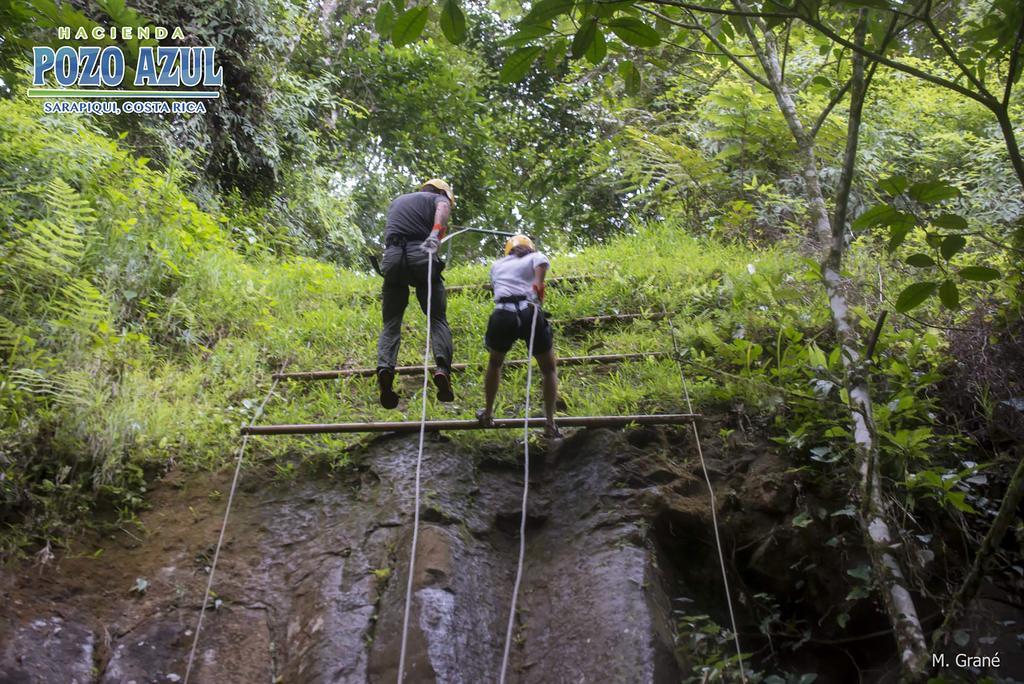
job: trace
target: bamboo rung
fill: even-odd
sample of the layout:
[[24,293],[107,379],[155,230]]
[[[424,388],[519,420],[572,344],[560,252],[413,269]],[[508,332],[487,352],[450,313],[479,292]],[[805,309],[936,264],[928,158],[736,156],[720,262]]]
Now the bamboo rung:
[[[280,435],[390,432],[403,433],[414,433],[420,430],[420,421],[401,421],[396,422],[343,423],[329,424],[292,424],[248,426],[241,429],[242,435]],[[702,414],[656,414],[650,415],[599,416],[556,417],[555,422],[560,427],[622,427],[630,424],[647,425],[674,424],[689,424]],[[485,426],[475,420],[450,420],[426,421],[425,428],[429,433],[444,430],[522,429],[523,419],[496,419],[491,426]],[[529,418],[529,427],[543,427],[546,421],[540,417]]]
[[[581,275],[579,276],[570,276],[554,277],[546,280],[547,285],[558,287],[563,284],[574,282],[581,282],[591,280],[591,276]],[[445,287],[447,293],[474,290],[491,290],[493,286],[489,283],[479,283],[477,284],[467,284],[447,286]]]
[[[371,377],[376,375],[376,368],[352,368],[320,371],[310,371],[273,374],[272,378],[278,380],[322,380],[343,377]],[[670,356],[669,352],[646,352],[640,353],[585,356],[570,356],[557,359],[560,366],[567,366],[591,364],[613,363],[638,360],[650,357],[659,357]],[[421,365],[395,367],[395,372],[399,375],[410,375],[421,374],[425,368]],[[506,360],[505,364],[511,366],[522,366],[526,364],[526,359]],[[452,371],[465,371],[471,364],[462,363],[452,364]]]

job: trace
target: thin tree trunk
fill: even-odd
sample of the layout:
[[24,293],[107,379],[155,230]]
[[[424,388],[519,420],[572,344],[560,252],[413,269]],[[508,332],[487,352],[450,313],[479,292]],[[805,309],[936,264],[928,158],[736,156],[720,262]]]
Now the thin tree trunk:
[[940,649],[945,646],[950,632],[962,616],[967,605],[977,593],[993,552],[999,547],[1010,524],[1017,519],[1017,509],[1024,494],[1024,457],[1019,462],[1007,488],[1004,498],[997,515],[978,550],[970,571],[945,611],[945,618],[942,625],[935,633],[932,641],[933,649]]
[[[928,656],[922,627],[902,570],[893,551],[895,545],[886,518],[886,512],[877,466],[877,443],[871,399],[864,366],[857,348],[857,339],[852,314],[841,286],[840,272],[844,247],[842,225],[834,229],[830,221],[818,174],[814,139],[806,131],[797,113],[793,98],[782,77],[774,34],[758,19],[761,41],[748,20],[744,22],[750,39],[778,105],[797,144],[803,164],[803,175],[810,217],[820,243],[829,245],[829,251],[822,265],[823,283],[829,300],[833,323],[844,369],[852,422],[857,469],[861,477],[862,499],[859,516],[867,547],[896,639],[904,679],[915,680],[922,676]],[[734,6],[741,11],[749,11],[743,0],[733,0]],[[863,62],[860,63],[860,87],[863,92]]]
[[[845,227],[859,141],[859,133],[864,100],[867,86],[863,56],[858,53],[853,53],[852,58],[853,73],[851,81],[847,139],[841,175],[836,194],[836,204],[832,219],[833,238],[829,258],[829,266],[838,271],[840,267],[845,235]],[[867,10],[860,10],[855,31],[855,42],[864,43],[867,26]]]
[[1018,143],[1017,144],[1014,128],[1009,116],[1006,105],[1003,107],[993,109],[1000,126],[1005,142],[1012,166],[1023,189],[1024,187],[1024,163]]

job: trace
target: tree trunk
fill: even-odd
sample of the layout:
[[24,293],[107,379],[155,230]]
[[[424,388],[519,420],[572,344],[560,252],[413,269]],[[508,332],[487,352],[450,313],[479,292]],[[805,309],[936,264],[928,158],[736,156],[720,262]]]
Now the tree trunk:
[[[810,216],[818,240],[829,247],[821,268],[845,375],[845,385],[848,392],[856,458],[856,467],[860,475],[862,499],[859,518],[872,564],[895,635],[904,679],[915,680],[922,677],[928,656],[923,632],[912,597],[906,586],[906,580],[893,550],[894,544],[888,524],[877,464],[878,451],[871,399],[864,365],[857,349],[857,339],[852,314],[842,289],[840,276],[844,244],[842,226],[832,226],[819,180],[814,138],[808,134],[798,116],[793,98],[783,79],[774,36],[760,19],[758,25],[761,41],[749,21],[745,22],[747,33],[779,107],[797,144],[803,166],[803,175]],[[750,12],[743,0],[732,0],[738,10]],[[861,97],[863,97],[863,60],[859,65]]]
[[933,636],[932,644],[934,649],[940,649],[944,647],[950,632],[961,618],[967,605],[977,593],[992,555],[1000,545],[1009,525],[1017,519],[1017,509],[1024,494],[1024,457],[1019,462],[1007,488],[1004,498],[996,517],[981,544],[971,568],[947,609],[943,623]]

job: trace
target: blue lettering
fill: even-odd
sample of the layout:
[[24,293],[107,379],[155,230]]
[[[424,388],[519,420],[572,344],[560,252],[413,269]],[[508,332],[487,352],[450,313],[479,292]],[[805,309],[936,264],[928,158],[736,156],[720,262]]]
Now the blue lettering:
[[202,71],[203,63],[199,58],[196,48],[189,48],[187,53],[182,54],[182,62],[180,76],[181,85],[189,87],[193,87],[198,85],[202,79],[203,73]]
[[175,65],[176,59],[180,56],[181,48],[173,47],[157,47],[158,60],[161,67],[157,81],[157,85],[164,86],[179,86],[178,71]]
[[102,81],[105,86],[111,87],[120,85],[123,80],[124,76],[125,65],[123,53],[119,47],[107,46],[103,51],[101,59],[102,69]]
[[153,50],[153,47],[144,47],[139,49],[139,56],[134,81],[134,85],[139,86],[145,86],[152,85],[157,76]]
[[78,81],[79,64],[78,53],[76,49],[67,46],[63,46],[57,50],[55,55],[56,63],[54,71],[58,84],[64,87],[73,86]]
[[55,63],[55,53],[52,47],[33,47],[33,64],[34,68],[32,86],[41,86],[45,85],[44,76],[45,73],[54,69]]
[[203,69],[204,77],[203,84],[209,86],[219,86],[223,84],[223,76],[222,67],[215,66],[215,47],[202,47],[203,59]]
[[99,63],[99,59],[100,47],[89,46],[79,48],[79,57],[81,61],[81,72],[77,82],[81,86],[100,86]]

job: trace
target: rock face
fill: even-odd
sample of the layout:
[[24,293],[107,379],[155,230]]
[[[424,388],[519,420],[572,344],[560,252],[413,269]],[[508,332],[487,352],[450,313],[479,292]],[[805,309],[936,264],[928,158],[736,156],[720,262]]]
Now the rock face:
[[[411,539],[415,438],[393,437],[375,441],[363,451],[360,465],[335,478],[266,481],[247,471],[234,505],[198,647],[192,682],[387,682],[396,681]],[[684,666],[673,643],[672,602],[683,581],[669,570],[653,529],[667,510],[706,523],[707,496],[687,463],[684,431],[665,433],[649,430],[630,433],[585,430],[549,453],[533,453],[525,566],[510,665],[511,682],[678,682]],[[4,580],[6,610],[0,628],[0,682],[182,682],[230,480],[226,472],[215,478],[188,478],[163,483],[154,491],[152,511],[143,517],[146,532],[128,545],[103,540],[103,553],[62,558],[54,567]],[[428,442],[423,465],[423,500],[408,642],[406,682],[497,682],[517,556],[522,476],[516,453],[470,455],[441,438]]]
[[[730,656],[733,643],[718,628],[729,624],[707,488],[688,429],[582,430],[554,450],[532,449],[524,572],[510,658],[510,683],[679,682],[694,674],[694,666]],[[388,436],[353,452],[358,461],[334,474],[303,475],[282,481],[266,466],[246,470],[232,511],[190,682],[376,683],[397,681],[411,539],[416,438]],[[0,683],[183,682],[231,477],[230,469],[217,475],[170,476],[153,489],[142,525],[106,539],[81,539],[76,551],[46,565],[5,569],[0,581]],[[844,482],[824,480],[811,489],[768,444],[704,442],[743,651],[771,654],[748,667],[785,676],[816,673],[820,682],[896,682],[898,667],[885,616],[871,599],[847,601],[854,581],[848,571],[867,562]],[[410,616],[405,682],[498,682],[519,544],[522,485],[521,449],[471,453],[442,438],[428,441],[423,465],[421,519]],[[966,626],[988,652],[1002,653],[1001,677],[1024,671],[1012,630],[993,631],[993,625],[1024,624],[1024,611],[979,611]],[[773,624],[773,644],[758,631]]]

